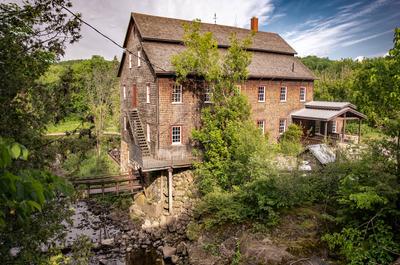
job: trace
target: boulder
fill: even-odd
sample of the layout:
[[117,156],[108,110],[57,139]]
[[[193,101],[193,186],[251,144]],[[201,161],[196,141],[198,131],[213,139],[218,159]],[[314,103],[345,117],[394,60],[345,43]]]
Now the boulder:
[[114,244],[114,238],[107,238],[109,239],[104,239],[101,241],[101,245],[105,247],[112,247]]
[[163,258],[165,259],[170,258],[174,255],[176,254],[176,248],[166,245],[163,247],[162,248]]
[[179,261],[179,257],[175,255],[172,255],[171,257],[171,261],[174,265],[175,264]]
[[244,236],[240,241],[240,250],[243,264],[283,264],[294,257],[286,251],[286,249],[276,245],[272,243],[269,239],[263,240],[259,240],[252,238],[249,236]]

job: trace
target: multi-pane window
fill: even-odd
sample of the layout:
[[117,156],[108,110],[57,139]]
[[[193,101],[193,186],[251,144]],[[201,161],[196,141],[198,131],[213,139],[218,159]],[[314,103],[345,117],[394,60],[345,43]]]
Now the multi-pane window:
[[146,86],[146,103],[150,103],[150,83],[147,83]]
[[140,48],[137,52],[137,66],[140,67],[141,65],[141,52]]
[[132,66],[132,55],[133,54],[129,53],[129,67],[131,70]]
[[123,118],[123,127],[126,132],[127,129],[127,120],[125,115]]
[[174,84],[172,91],[172,103],[182,103],[182,85]]
[[332,133],[336,133],[337,131],[337,121],[335,120],[333,121],[332,122],[332,127],[331,125]]
[[280,92],[280,101],[282,102],[286,102],[287,96],[287,87],[281,87]]
[[127,94],[126,87],[127,86],[123,85],[123,99],[126,99],[127,98]]
[[284,119],[280,119],[279,122],[279,133],[281,134],[285,132],[286,128],[286,120]]
[[173,126],[172,129],[172,138],[171,136],[172,140],[172,144],[181,144],[181,126]]
[[261,86],[259,87],[258,88],[258,102],[265,102],[265,86]]
[[265,132],[265,121],[263,120],[258,120],[257,123],[257,125],[263,135]]
[[320,134],[320,129],[321,125],[320,121],[315,121],[315,134]]
[[211,103],[212,101],[212,88],[208,86],[206,86],[205,89],[204,98],[204,102],[207,103]]
[[304,87],[300,87],[300,101],[304,102],[305,100],[306,102],[306,88]]
[[146,129],[146,136],[148,137],[146,137],[148,142],[150,142],[150,126],[151,125],[147,124]]

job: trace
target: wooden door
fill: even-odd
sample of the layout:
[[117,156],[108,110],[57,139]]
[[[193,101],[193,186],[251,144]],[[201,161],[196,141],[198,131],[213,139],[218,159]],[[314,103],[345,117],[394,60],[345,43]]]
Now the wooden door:
[[135,84],[132,87],[131,95],[132,99],[132,108],[137,108],[137,88]]

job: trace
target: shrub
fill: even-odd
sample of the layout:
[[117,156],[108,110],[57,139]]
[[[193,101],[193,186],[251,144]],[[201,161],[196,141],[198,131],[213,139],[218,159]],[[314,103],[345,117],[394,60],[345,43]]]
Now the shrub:
[[279,141],[279,147],[280,151],[284,154],[291,155],[297,155],[302,149],[301,138],[303,134],[302,128],[299,126],[295,124],[291,124],[288,126],[288,130],[283,133]]

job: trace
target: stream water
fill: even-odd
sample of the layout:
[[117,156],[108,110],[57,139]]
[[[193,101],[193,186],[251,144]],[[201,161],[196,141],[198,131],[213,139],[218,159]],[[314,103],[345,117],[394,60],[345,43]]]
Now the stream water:
[[[67,239],[67,246],[72,244],[73,241],[81,235],[87,236],[95,246],[100,246],[104,240],[111,239],[118,235],[123,235],[124,231],[108,222],[104,222],[104,218],[101,216],[95,215],[89,208],[86,202],[80,201],[71,206],[76,210],[72,217],[73,225],[68,227],[66,239]],[[138,265],[160,265],[164,264],[163,260],[155,249],[142,249],[124,254],[121,254],[111,249],[108,252],[103,250],[94,252],[94,254],[89,261],[91,265],[99,264]]]

